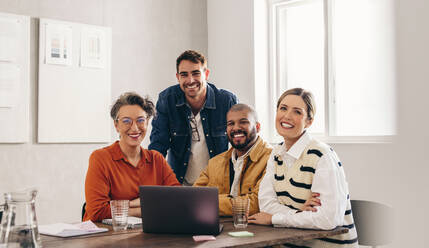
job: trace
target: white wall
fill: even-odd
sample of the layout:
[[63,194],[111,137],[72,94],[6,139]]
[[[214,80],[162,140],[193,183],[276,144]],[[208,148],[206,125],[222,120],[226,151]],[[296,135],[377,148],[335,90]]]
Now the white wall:
[[254,104],[255,95],[254,88],[254,84],[255,80],[254,75],[253,28],[253,6],[249,0],[207,0],[208,44],[208,66],[211,70],[211,79],[218,87],[228,89],[236,94],[241,102],[250,104]]
[[399,110],[399,128],[400,134],[398,144],[397,160],[394,167],[388,168],[393,171],[395,197],[399,216],[398,224],[400,228],[398,233],[399,239],[397,247],[429,247],[429,238],[427,224],[429,217],[428,209],[429,201],[428,197],[429,193],[429,161],[428,157],[429,123],[429,117],[428,113],[429,101],[428,95],[429,89],[429,72],[428,68],[429,62],[429,30],[426,26],[429,22],[429,0],[396,0],[397,34],[397,59]]
[[[37,18],[42,17],[82,23],[112,27],[112,102],[121,93],[128,90],[136,91],[141,94],[151,96],[153,100],[157,100],[157,94],[163,89],[175,83],[175,60],[180,53],[187,49],[195,49],[207,54],[207,34],[206,1],[196,0],[120,0],[75,0],[71,1],[61,0],[1,0],[0,11],[31,16]],[[31,60],[30,64],[31,76],[30,80],[31,88],[31,142],[26,144],[0,144],[0,193],[35,186],[40,190],[37,199],[37,211],[39,223],[66,222],[75,222],[80,220],[81,207],[84,200],[84,181],[90,153],[95,149],[108,144],[36,144],[37,102],[37,81],[38,29],[37,20],[33,18],[31,26]],[[117,137],[112,128],[112,140]],[[147,148],[148,134],[143,144]],[[3,202],[2,195],[0,201]]]
[[[265,111],[269,105],[271,107],[273,101],[269,99],[269,88],[267,87],[268,75],[267,41],[264,39],[255,39],[255,37],[267,37],[267,21],[265,0],[236,0],[232,1],[226,0],[207,0],[208,38],[209,67],[212,70],[211,79],[218,87],[228,89],[235,93],[238,97],[240,102],[254,106],[258,114],[259,120],[262,122],[270,117],[269,112]],[[261,125],[261,135],[264,137],[269,137],[271,129],[266,125]]]

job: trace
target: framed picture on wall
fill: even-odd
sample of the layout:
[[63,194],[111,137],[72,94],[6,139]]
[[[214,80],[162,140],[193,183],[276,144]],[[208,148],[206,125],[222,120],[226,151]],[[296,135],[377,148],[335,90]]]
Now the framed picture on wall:
[[82,29],[81,36],[81,54],[80,59],[81,59],[80,63],[81,67],[104,68],[106,63],[107,46],[106,45],[106,34],[104,29],[91,28],[87,27]]
[[45,53],[45,63],[47,64],[68,65],[72,65],[72,28],[67,25],[59,24],[47,23],[46,29],[45,48],[46,48]]

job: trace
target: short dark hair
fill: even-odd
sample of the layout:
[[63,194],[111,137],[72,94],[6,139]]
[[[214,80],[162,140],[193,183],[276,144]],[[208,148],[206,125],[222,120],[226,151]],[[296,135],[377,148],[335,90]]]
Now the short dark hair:
[[307,116],[309,120],[313,120],[316,112],[316,107],[314,98],[313,94],[309,91],[302,88],[293,88],[284,92],[280,97],[277,102],[277,109],[284,98],[288,95],[293,95],[300,96],[303,100],[307,108]]
[[256,112],[253,107],[252,107],[249,105],[243,103],[240,103],[233,105],[229,110],[228,112],[236,112],[240,111],[247,110],[250,115],[252,115],[256,123],[257,121],[258,123],[258,117]]
[[196,64],[200,62],[204,69],[204,71],[207,67],[207,61],[203,54],[193,50],[188,50],[184,52],[177,58],[176,63],[176,71],[179,72],[179,70],[178,69],[181,62],[181,61],[186,60],[190,61]]
[[142,97],[138,94],[134,92],[128,92],[121,94],[117,100],[116,100],[111,109],[110,114],[112,119],[116,121],[119,110],[122,106],[131,105],[137,105],[139,106],[146,112],[148,119],[153,116],[155,115],[155,108],[153,103],[148,96],[144,97],[145,98]]

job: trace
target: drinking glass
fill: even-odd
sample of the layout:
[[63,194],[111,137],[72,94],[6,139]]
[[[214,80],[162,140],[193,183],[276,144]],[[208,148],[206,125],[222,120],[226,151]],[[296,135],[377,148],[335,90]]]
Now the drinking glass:
[[250,202],[249,198],[244,196],[238,196],[231,199],[232,205],[234,225],[235,228],[246,228],[248,223],[249,208]]
[[128,220],[129,200],[111,200],[110,203],[111,208],[112,222],[113,230],[116,231],[122,230],[126,230],[128,222]]

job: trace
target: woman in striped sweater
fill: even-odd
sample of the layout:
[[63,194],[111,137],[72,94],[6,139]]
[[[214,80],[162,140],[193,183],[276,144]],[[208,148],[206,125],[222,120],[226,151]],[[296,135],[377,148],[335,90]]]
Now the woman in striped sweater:
[[309,92],[299,87],[285,91],[277,102],[276,125],[277,132],[284,138],[284,142],[275,146],[267,163],[266,173],[260,185],[259,194],[259,204],[261,212],[249,217],[249,223],[272,225],[279,227],[291,227],[329,230],[341,225],[349,228],[349,232],[327,238],[304,241],[300,243],[286,244],[292,247],[358,247],[356,230],[354,225],[347,183],[342,165],[333,149],[326,144],[312,138],[306,131],[311,125],[314,119],[315,105],[313,95]]

